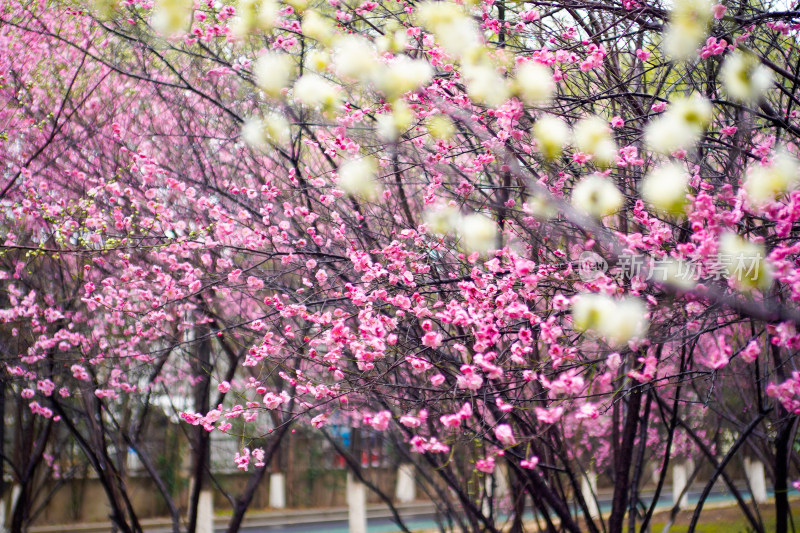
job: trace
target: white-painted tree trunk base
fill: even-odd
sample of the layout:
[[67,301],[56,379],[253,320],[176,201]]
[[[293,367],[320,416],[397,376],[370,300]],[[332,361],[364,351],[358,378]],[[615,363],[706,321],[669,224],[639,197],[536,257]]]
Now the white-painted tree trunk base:
[[486,475],[484,479],[484,485],[487,498],[483,501],[482,512],[485,516],[489,516],[491,509],[490,505],[494,505],[496,511],[498,508],[497,500],[506,497],[509,493],[509,487],[510,485],[508,475],[507,465],[501,464],[495,468],[493,475]]
[[349,472],[347,475],[347,496],[349,533],[367,533],[366,496],[366,488],[364,484],[359,481]]
[[404,503],[413,502],[416,498],[416,490],[414,466],[408,463],[404,463],[399,465],[397,473],[397,478],[395,494],[395,499],[399,502]]
[[693,468],[692,460],[688,460],[675,464],[673,467],[673,484],[672,488],[673,498],[673,505],[679,504],[680,508],[688,508],[688,490],[681,498],[681,494],[687,485],[689,477]]
[[214,523],[213,494],[211,490],[206,489],[200,491],[197,516],[197,526],[196,533],[214,533]]
[[269,507],[277,509],[282,509],[286,507],[285,475],[281,473],[271,473],[269,479]]
[[503,463],[496,468],[494,473],[495,479],[495,491],[493,495],[496,498],[501,498],[507,496],[510,491],[510,487],[507,464]]
[[10,520],[17,502],[17,500],[20,494],[21,490],[20,486],[15,484],[12,488],[10,496],[10,500],[6,502],[5,498],[0,499],[0,533],[5,533],[10,530],[6,526],[7,519]]
[[587,506],[590,517],[598,517],[600,514],[596,499],[597,489],[597,476],[595,470],[588,470],[581,480],[581,492]]
[[766,481],[763,462],[756,460],[751,460],[748,456],[745,459],[745,470],[752,493],[753,499],[758,503],[763,503],[767,501],[767,494]]

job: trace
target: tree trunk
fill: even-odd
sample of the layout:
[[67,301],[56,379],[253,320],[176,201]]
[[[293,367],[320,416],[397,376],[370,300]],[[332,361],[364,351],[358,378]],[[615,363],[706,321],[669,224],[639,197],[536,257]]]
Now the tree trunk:
[[633,457],[635,436],[640,416],[641,392],[641,387],[634,387],[630,394],[625,421],[622,434],[622,440],[615,456],[615,462],[614,475],[615,479],[611,515],[609,519],[609,533],[622,533],[626,508],[628,503],[629,473]]
[[776,533],[788,533],[788,520],[790,509],[788,499],[788,472],[790,449],[792,442],[791,438],[793,433],[796,419],[793,417],[785,420],[780,427],[775,444],[775,482],[774,486],[776,519]]
[[[192,492],[190,498],[190,510],[187,533],[196,533],[198,525],[198,515],[201,491],[206,488],[210,463],[210,434],[203,427],[198,425],[195,429],[195,439]],[[205,414],[210,410],[210,396],[211,350],[210,329],[206,324],[197,328],[197,336],[201,339],[197,348],[197,363],[196,372],[201,378],[196,387],[195,406],[198,412]]]

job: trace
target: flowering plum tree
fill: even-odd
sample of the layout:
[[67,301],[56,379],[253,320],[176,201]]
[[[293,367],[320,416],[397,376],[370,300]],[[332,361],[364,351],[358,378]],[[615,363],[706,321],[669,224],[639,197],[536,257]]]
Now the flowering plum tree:
[[[672,461],[690,456],[713,472],[692,520],[695,527],[712,484],[722,477],[754,530],[765,530],[759,514],[737,489],[725,467],[747,455],[765,463],[775,490],[777,531],[787,532],[789,483],[798,475],[800,245],[796,221],[800,218],[797,11],[785,2],[492,1],[378,2],[241,0],[238,4],[177,0],[77,3],[15,0],[2,6],[0,77],[5,104],[0,116],[4,396],[25,407],[36,465],[57,448],[55,435],[74,439],[105,487],[117,528],[141,530],[124,484],[124,447],[137,449],[167,501],[170,496],[140,441],[153,410],[180,417],[192,433],[192,506],[187,529],[195,531],[200,491],[209,484],[209,434],[219,431],[242,443],[236,466],[254,473],[245,493],[236,498],[229,530],[236,531],[271,458],[291,424],[309,424],[331,439],[360,478],[360,458],[339,445],[327,425],[343,421],[390,441],[457,530],[500,531],[501,513],[518,532],[530,507],[549,531],[646,531]],[[600,517],[591,481],[596,472],[613,491],[610,512]],[[27,491],[14,522],[22,529],[33,489],[22,463],[14,463],[14,477]],[[654,500],[643,499],[638,492],[652,464],[658,481]],[[180,509],[171,502],[173,528],[180,531]]]

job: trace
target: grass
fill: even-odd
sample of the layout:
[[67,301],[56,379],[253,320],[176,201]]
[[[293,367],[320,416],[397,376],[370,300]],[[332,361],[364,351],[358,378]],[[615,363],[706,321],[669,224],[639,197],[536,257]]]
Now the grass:
[[[739,508],[735,507],[704,509],[701,515],[699,523],[696,529],[696,533],[746,533],[754,531]],[[774,505],[768,504],[759,505],[759,510],[764,526],[764,531],[769,532],[775,530],[775,512]],[[694,511],[690,510],[681,512],[670,529],[670,533],[686,533]],[[795,531],[800,532],[800,500],[794,498],[789,500],[794,526],[789,522],[789,531]],[[668,517],[667,513],[656,513],[651,529],[652,533],[661,533]]]

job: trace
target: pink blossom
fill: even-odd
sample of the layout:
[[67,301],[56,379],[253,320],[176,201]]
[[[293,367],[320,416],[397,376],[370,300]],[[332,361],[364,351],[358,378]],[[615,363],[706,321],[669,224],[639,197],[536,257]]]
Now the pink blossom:
[[725,52],[727,48],[728,44],[723,38],[718,40],[712,36],[707,39],[706,43],[701,50],[700,57],[704,59],[715,55],[719,55]]
[[747,363],[752,363],[756,361],[761,352],[761,348],[757,340],[753,339],[748,344],[740,353],[741,359]]
[[716,345],[709,348],[710,356],[702,363],[711,368],[716,370],[725,367],[729,362],[732,352],[732,347],[728,345],[723,335],[718,335],[716,341]]
[[327,415],[325,414],[321,414],[312,418],[311,422],[312,426],[316,428],[320,428],[324,426],[327,422]]
[[229,273],[228,276],[228,281],[231,283],[237,283],[239,280],[242,274],[242,270],[240,269],[235,269]]
[[378,413],[371,419],[370,424],[375,430],[380,431],[384,431],[387,429],[392,417],[391,412],[385,410]]
[[247,448],[243,448],[242,452],[238,452],[235,454],[234,461],[236,464],[238,469],[246,471],[248,470],[250,461],[250,450]]
[[445,377],[441,374],[436,374],[430,378],[430,381],[433,386],[438,386],[445,382]]
[[423,334],[422,341],[423,345],[433,348],[438,348],[442,343],[442,337],[441,333],[437,332],[430,331],[424,335]]
[[512,429],[508,424],[500,424],[494,429],[495,437],[505,446],[512,446],[516,444]]
[[577,413],[575,414],[575,418],[579,420],[584,419],[595,419],[599,417],[599,413],[596,406],[590,403],[585,403],[579,408]]
[[420,427],[422,421],[418,417],[410,415],[404,415],[400,417],[399,422],[403,425],[407,427]]
[[457,414],[448,414],[440,416],[440,420],[443,426],[447,428],[454,429],[460,427],[462,421],[461,417]]
[[265,451],[261,448],[255,448],[252,452],[252,457],[255,461],[255,467],[260,468],[265,466]]
[[278,407],[282,404],[284,400],[282,397],[271,392],[268,392],[263,398],[263,402],[267,409],[272,410],[276,409]]
[[488,457],[476,461],[475,466],[476,470],[484,473],[489,474],[493,473],[495,468],[495,459],[492,457]]
[[537,418],[541,423],[546,424],[553,424],[560,419],[564,411],[564,407],[558,407],[549,409],[536,407],[534,410]]
[[470,373],[465,375],[459,376],[457,378],[457,387],[462,389],[475,390],[479,390],[483,383],[483,378],[475,373]]

